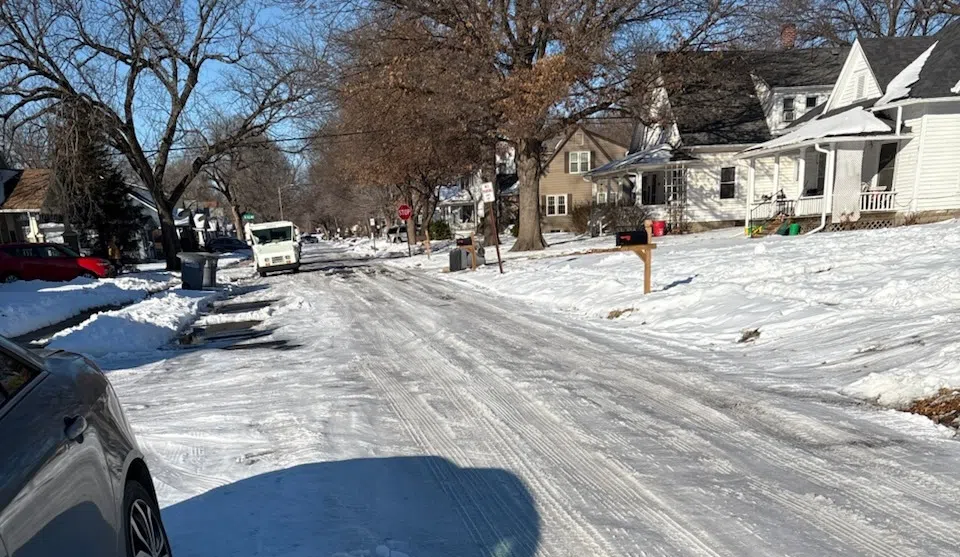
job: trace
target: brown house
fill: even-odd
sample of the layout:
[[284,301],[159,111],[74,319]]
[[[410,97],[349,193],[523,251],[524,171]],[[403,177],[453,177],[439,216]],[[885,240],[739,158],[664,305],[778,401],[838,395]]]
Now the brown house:
[[41,226],[41,214],[49,213],[50,197],[54,174],[50,169],[9,170],[0,168],[0,243],[29,241],[42,243],[45,239]]
[[549,152],[544,164],[544,173],[540,180],[540,201],[544,232],[572,230],[571,212],[576,207],[611,201],[605,186],[600,188],[584,176],[587,172],[608,162],[623,158],[629,150],[634,127],[631,120],[617,118],[587,122],[574,128],[568,133],[548,143]]

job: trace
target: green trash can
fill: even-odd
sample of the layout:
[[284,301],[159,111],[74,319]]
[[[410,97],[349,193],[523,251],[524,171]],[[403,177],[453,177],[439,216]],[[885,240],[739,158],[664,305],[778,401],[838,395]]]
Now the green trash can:
[[788,235],[790,236],[794,236],[799,235],[801,231],[801,227],[799,223],[792,223],[791,225],[790,223]]

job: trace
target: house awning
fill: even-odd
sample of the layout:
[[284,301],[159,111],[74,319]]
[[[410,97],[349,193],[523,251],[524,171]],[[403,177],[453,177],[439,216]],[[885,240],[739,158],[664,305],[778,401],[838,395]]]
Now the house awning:
[[624,158],[607,163],[588,172],[586,176],[592,179],[622,174],[626,172],[664,167],[673,164],[691,161],[698,159],[668,144],[664,144],[653,148],[631,154]]
[[897,139],[892,125],[859,105],[850,109],[828,116],[814,119],[793,131],[769,141],[752,146],[738,154],[738,158],[751,158],[795,149],[816,143],[827,142],[837,143],[855,141],[864,141],[879,138]]

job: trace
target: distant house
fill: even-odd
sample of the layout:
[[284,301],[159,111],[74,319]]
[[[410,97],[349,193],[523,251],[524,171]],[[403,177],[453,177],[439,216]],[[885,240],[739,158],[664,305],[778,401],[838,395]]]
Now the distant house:
[[547,143],[548,150],[543,165],[543,173],[540,179],[540,206],[544,231],[564,231],[572,229],[573,222],[571,216],[576,207],[617,200],[624,194],[624,188],[607,182],[599,184],[590,179],[590,172],[596,168],[622,158],[629,150],[634,127],[632,120],[620,118],[598,118],[588,120]]
[[[628,155],[593,167],[587,177],[600,184],[608,184],[618,191],[632,189],[637,204],[648,209],[652,218],[667,221],[672,228],[693,230],[738,225],[747,220],[747,183],[752,165],[738,156],[743,150],[785,134],[794,122],[818,110],[826,103],[846,57],[846,49],[791,49],[774,51],[737,51],[684,53],[663,55],[658,62],[662,77],[648,104],[647,124],[637,126]],[[757,158],[753,167],[755,183],[774,183],[776,155]],[[789,161],[780,161],[781,180],[794,180],[794,168]]]
[[[776,215],[794,218],[813,217],[827,229],[878,227],[910,220],[931,221],[960,213],[960,27],[958,21],[931,37],[884,38],[858,39],[850,50],[831,89],[828,102],[788,127],[784,135],[746,148],[741,156],[754,170],[748,184],[749,219],[756,224]],[[761,167],[772,156],[777,162],[771,179],[761,177]],[[775,197],[782,190],[782,200]]]
[[67,243],[76,247],[77,238],[62,221],[53,205],[52,197],[53,171],[46,169],[30,169],[22,170],[0,169],[0,238],[1,242],[54,242]]

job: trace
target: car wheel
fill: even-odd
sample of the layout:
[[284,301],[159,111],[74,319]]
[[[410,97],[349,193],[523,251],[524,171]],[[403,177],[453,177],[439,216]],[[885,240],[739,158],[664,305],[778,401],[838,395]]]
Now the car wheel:
[[265,271],[259,271],[259,276],[265,278],[267,276],[267,272]]
[[97,279],[100,277],[99,276],[92,272],[88,271],[81,273],[80,277],[92,279]]
[[298,273],[300,272],[300,268],[298,265],[296,268],[295,266],[292,270],[293,273]]
[[172,557],[168,539],[162,522],[158,505],[146,488],[137,481],[133,480],[127,482],[124,491],[124,516],[126,543],[128,557]]
[[19,277],[13,273],[9,273],[4,275],[0,276],[0,283],[11,283],[15,282],[19,280]]

